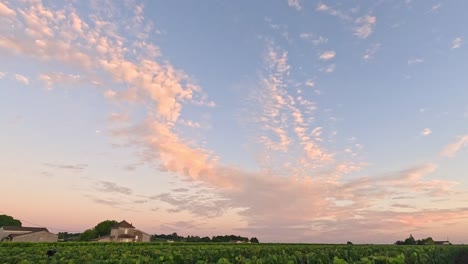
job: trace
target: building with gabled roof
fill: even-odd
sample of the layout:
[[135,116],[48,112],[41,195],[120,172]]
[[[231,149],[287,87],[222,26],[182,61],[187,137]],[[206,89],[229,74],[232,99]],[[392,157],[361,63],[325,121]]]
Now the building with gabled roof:
[[113,242],[149,242],[151,236],[144,232],[135,228],[132,224],[124,220],[119,223],[113,226],[109,237],[98,238],[97,241],[104,242],[108,242],[109,240]]
[[0,241],[23,242],[58,242],[58,235],[49,232],[46,228],[38,227],[32,227],[10,226],[4,226],[0,228]]

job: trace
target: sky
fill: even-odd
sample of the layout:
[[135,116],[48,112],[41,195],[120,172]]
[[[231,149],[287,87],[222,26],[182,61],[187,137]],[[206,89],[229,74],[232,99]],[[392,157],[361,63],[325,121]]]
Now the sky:
[[233,234],[259,238],[261,242],[368,243],[392,243],[411,234],[417,239],[428,237],[468,244],[468,77],[466,73],[468,57],[467,2],[419,0],[340,1],[273,0],[269,1],[135,1],[96,1],[0,0],[0,161],[1,191],[0,212],[22,220],[24,225],[44,226],[53,231],[81,232],[106,219],[127,220],[146,232],[207,236]]

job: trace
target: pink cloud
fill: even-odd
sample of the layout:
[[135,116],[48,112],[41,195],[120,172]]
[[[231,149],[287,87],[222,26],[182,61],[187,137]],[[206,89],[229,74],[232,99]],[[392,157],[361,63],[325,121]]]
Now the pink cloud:
[[16,16],[16,12],[8,7],[6,4],[0,2],[0,15],[3,16]]
[[336,56],[336,52],[334,51],[325,51],[327,52],[323,52],[319,57],[320,60],[326,60],[324,61],[332,59]]
[[365,39],[369,36],[370,36],[374,29],[376,22],[376,16],[366,15],[361,17],[360,17],[355,20],[356,27],[354,29],[354,35],[360,38]]
[[24,85],[29,85],[29,79],[27,77],[20,74],[15,74],[14,77],[16,81]]
[[468,144],[468,135],[464,135],[459,137],[458,138],[458,139],[454,142],[448,145],[442,150],[441,155],[444,156],[449,157],[453,157],[464,147]]
[[[328,130],[323,125],[315,123],[313,114],[317,106],[303,97],[291,95],[288,89],[289,75],[288,53],[270,44],[267,48],[265,59],[265,68],[260,77],[255,111],[259,134],[266,149],[262,157],[273,161],[274,165],[251,171],[220,163],[217,155],[177,133],[177,124],[189,124],[182,114],[186,103],[213,105],[198,85],[182,71],[160,57],[159,49],[152,45],[143,45],[141,41],[129,44],[135,47],[136,56],[129,59],[126,43],[130,41],[119,35],[115,23],[90,15],[92,22],[86,25],[78,14],[70,10],[48,10],[39,1],[29,7],[17,11],[17,34],[0,34],[0,48],[41,61],[50,61],[74,67],[83,79],[94,80],[93,72],[98,71],[110,77],[109,86],[97,91],[113,102],[133,103],[135,108],[143,112],[143,121],[134,121],[127,114],[115,113],[108,118],[114,122],[123,121],[125,126],[112,129],[112,135],[117,138],[123,138],[130,146],[138,148],[142,161],[157,165],[161,171],[167,171],[185,181],[200,184],[209,195],[159,194],[146,198],[174,206],[171,210],[188,212],[192,215],[217,216],[227,210],[242,217],[246,222],[242,228],[251,232],[261,232],[267,236],[274,230],[286,234],[290,239],[332,234],[337,238],[354,237],[359,238],[364,230],[371,230],[380,236],[386,230],[394,231],[403,226],[428,226],[430,217],[441,223],[445,220],[434,215],[439,213],[451,221],[459,219],[454,213],[467,214],[465,209],[421,211],[412,215],[424,217],[418,223],[406,213],[376,210],[375,206],[392,198],[402,191],[411,192],[421,198],[427,198],[438,192],[451,192],[453,183],[442,181],[427,181],[425,177],[436,170],[437,165],[427,164],[387,175],[365,177],[343,180],[342,175],[359,171],[363,164],[357,162],[338,161],[333,152],[322,146],[319,138],[328,136]],[[107,193],[116,192],[122,195],[133,195],[134,191],[127,187],[108,182],[99,184],[98,191]],[[91,197],[97,204],[111,206],[120,203],[114,196]],[[145,19],[129,20],[131,30]],[[40,79],[46,83],[55,79],[49,74]],[[450,148],[457,152],[463,143]],[[376,24],[368,19],[361,23]],[[281,156],[284,150],[294,150]],[[70,23],[61,23],[68,18]],[[135,15],[141,16],[141,9]],[[296,152],[294,156],[284,157]]]
[[301,10],[302,8],[300,1],[301,0],[288,0],[288,5],[291,7],[293,7],[297,9],[297,10]]

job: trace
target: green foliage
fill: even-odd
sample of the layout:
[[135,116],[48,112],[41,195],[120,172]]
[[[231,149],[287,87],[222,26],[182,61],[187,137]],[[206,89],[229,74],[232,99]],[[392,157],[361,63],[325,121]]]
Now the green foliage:
[[434,245],[435,243],[435,241],[431,238],[433,237],[429,237],[425,239],[417,240],[417,244],[420,245]]
[[111,230],[114,225],[118,224],[118,222],[114,220],[106,220],[101,222],[94,227],[94,230],[97,236],[98,237],[110,235]]
[[212,242],[234,242],[238,241],[247,242],[249,241],[248,238],[239,236],[231,235],[226,235],[224,236],[215,236],[212,238]]
[[416,242],[413,236],[410,234],[410,237],[406,239],[405,238],[404,244],[407,245],[415,245],[416,243]]
[[435,241],[430,237],[423,239],[415,240],[413,236],[411,234],[410,237],[406,239],[403,241],[398,241],[394,243],[397,245],[434,245],[435,243]]
[[252,237],[250,240],[251,243],[259,243],[259,241],[256,237]]
[[5,226],[22,226],[22,224],[20,220],[15,219],[11,216],[7,215],[0,215],[0,227]]
[[89,229],[82,233],[81,233],[78,240],[81,241],[90,241],[98,237],[94,229]]
[[[99,237],[104,236],[110,235],[111,230],[114,225],[118,224],[118,222],[114,220],[106,220],[99,223],[94,227],[91,229],[89,229],[79,235],[78,238],[79,241],[90,241]],[[77,235],[79,234],[74,234]]]
[[[383,245],[321,245],[299,244],[263,244],[205,243],[107,243],[79,242],[57,243],[13,243],[0,243],[0,263],[39,263],[50,264],[55,263],[86,264],[90,263],[103,264],[144,264],[148,263],[181,264],[206,264],[210,263],[255,264],[281,264],[285,263],[298,264],[312,263],[317,264],[437,264],[462,263],[468,253],[468,246],[405,246]],[[52,248],[57,248],[57,253],[52,257],[47,257],[45,253]]]
[[335,256],[333,259],[333,264],[348,264],[345,260]]
[[78,241],[79,237],[81,233],[72,233],[64,232],[60,232],[59,231],[58,236],[59,241],[65,241],[63,242],[72,241]]

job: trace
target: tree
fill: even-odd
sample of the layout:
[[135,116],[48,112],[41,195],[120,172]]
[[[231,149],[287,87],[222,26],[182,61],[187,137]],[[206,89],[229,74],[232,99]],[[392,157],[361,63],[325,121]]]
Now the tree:
[[405,238],[404,244],[407,245],[415,245],[416,243],[416,242],[413,236],[410,234],[410,237],[406,239]]
[[98,237],[110,235],[111,230],[114,225],[118,224],[118,222],[114,220],[106,220],[99,223],[94,227],[91,229],[86,230],[85,232],[81,233],[78,239],[78,240],[83,241],[89,241]]
[[105,236],[110,235],[112,227],[117,224],[118,224],[118,222],[114,220],[106,220],[101,222],[94,227],[94,231],[95,231],[97,237]]
[[207,236],[203,237],[202,237],[200,241],[203,242],[211,242],[211,241],[210,237],[205,237]]
[[256,237],[252,237],[250,240],[251,243],[259,243],[259,241]]
[[347,245],[352,245],[354,244],[350,241],[347,241]]
[[432,237],[429,237],[425,239],[425,244],[428,245],[434,245],[435,243],[435,242]]
[[435,243],[433,239],[431,238],[433,237],[429,237],[424,239],[418,240],[417,239],[417,244],[420,245],[434,245]]
[[11,216],[5,215],[0,215],[0,227],[5,226],[22,226],[22,224],[20,220],[15,219]]
[[74,241],[78,240],[81,233],[73,233],[63,232],[59,232],[58,235],[58,239],[61,241],[65,242],[70,241]]
[[98,238],[97,237],[96,233],[94,229],[89,229],[80,234],[80,235],[78,240],[83,241],[90,241],[96,238]]

